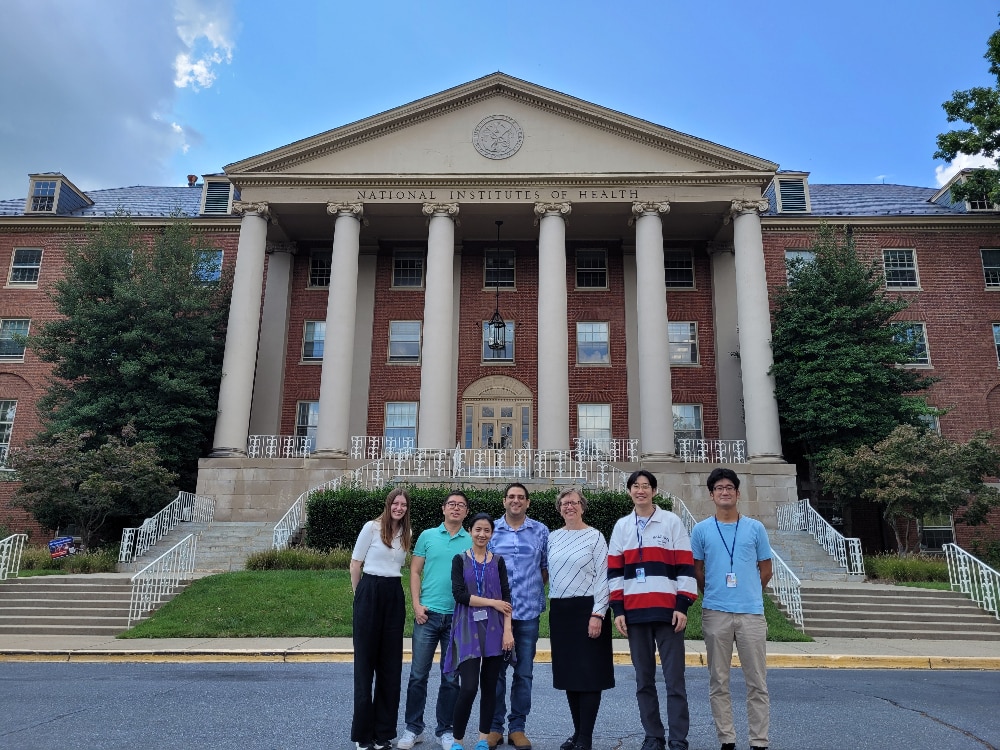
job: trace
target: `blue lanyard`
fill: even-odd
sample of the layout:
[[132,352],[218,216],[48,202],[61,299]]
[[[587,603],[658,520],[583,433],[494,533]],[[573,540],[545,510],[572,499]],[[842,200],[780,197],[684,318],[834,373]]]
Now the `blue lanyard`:
[[[638,547],[639,561],[643,563],[643,547],[642,534],[640,531],[639,517],[636,511],[635,513],[637,543]],[[645,518],[645,524],[642,525],[643,533],[645,527],[653,517],[653,515]],[[655,507],[654,509],[654,515],[655,513]]]
[[717,529],[724,546],[724,547],[729,555],[730,561],[730,572],[733,572],[734,564],[734,554],[736,546],[735,542],[738,531],[738,526],[741,516],[738,516],[734,532],[733,547],[730,549],[723,535],[717,518],[713,518]]
[[486,566],[487,564],[485,555],[481,570],[476,560],[474,551],[471,553],[477,588],[478,596],[483,597],[483,590]]

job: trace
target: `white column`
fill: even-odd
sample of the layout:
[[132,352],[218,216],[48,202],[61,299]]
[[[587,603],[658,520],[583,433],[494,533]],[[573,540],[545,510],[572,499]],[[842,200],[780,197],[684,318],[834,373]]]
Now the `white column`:
[[771,325],[761,227],[759,213],[768,210],[767,200],[734,200],[731,207],[734,223],[734,237],[739,337],[748,453],[751,461],[777,462],[782,460],[779,420],[773,380],[770,371],[773,361],[771,346]]
[[736,277],[733,242],[715,242],[708,243],[707,251],[710,257],[713,307],[713,328],[715,337],[716,385],[719,419],[719,438],[725,440],[746,440],[746,433],[743,417],[743,391],[739,355]]
[[279,435],[291,291],[292,260],[296,249],[294,244],[269,242],[267,246],[267,283],[264,291],[259,340],[259,353],[253,391],[250,424],[250,434]]
[[639,392],[641,413],[640,442],[641,457],[645,460],[671,460],[675,457],[668,337],[668,325],[662,223],[660,214],[669,212],[669,203],[665,202],[635,202],[632,207],[636,232],[636,253]]
[[319,408],[314,457],[345,457],[349,455],[350,439],[349,434],[358,276],[360,233],[363,205],[359,203],[329,203],[327,212],[336,216],[332,254],[331,272],[326,321],[326,339],[321,375]]
[[267,203],[233,202],[234,212],[243,214],[228,322],[218,406],[218,414],[211,457],[245,457],[246,453],[257,352],[269,207]]
[[556,203],[536,203],[534,208],[539,226],[538,328],[537,449],[545,451],[568,450],[570,446],[569,385],[568,297],[566,275],[566,217],[572,210],[570,202]]
[[454,265],[455,217],[460,209],[457,203],[426,203],[421,210],[428,216],[428,247],[424,313],[422,328],[421,367],[417,445],[421,449],[447,449],[454,445],[456,437],[456,404],[452,394],[454,351]]

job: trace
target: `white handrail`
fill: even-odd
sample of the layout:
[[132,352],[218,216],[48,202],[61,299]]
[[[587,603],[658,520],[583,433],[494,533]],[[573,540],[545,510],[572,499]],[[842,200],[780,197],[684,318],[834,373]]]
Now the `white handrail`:
[[14,534],[0,541],[0,580],[5,580],[9,577],[18,577],[19,570],[23,549],[27,540],[27,534],[19,533],[21,534]]
[[152,517],[147,519],[138,527],[123,528],[119,559],[119,564],[131,565],[141,556],[177,526],[180,521],[190,522],[211,523],[214,519],[215,499],[209,496],[198,495],[188,492],[179,492],[176,498]]
[[943,546],[947,560],[951,590],[957,590],[970,597],[985,610],[1000,619],[1000,573],[982,561],[967,552],[956,544],[948,543]]
[[193,578],[197,541],[195,534],[190,534],[137,573],[131,579],[132,589],[128,624],[130,628],[132,623],[161,604],[168,595],[181,587],[182,582]]
[[748,459],[745,440],[698,439],[690,438],[676,439],[677,458],[685,462],[719,463],[728,464],[746,463]]
[[779,601],[785,608],[789,616],[804,633],[804,620],[802,607],[801,586],[801,581],[790,568],[772,548],[772,577],[769,585],[775,592]]
[[839,566],[845,568],[849,575],[865,575],[863,554],[859,538],[846,538],[830,525],[809,503],[808,499],[804,498],[796,502],[783,504],[777,507],[778,530],[807,530],[826,551],[837,560]]
[[681,499],[669,493],[660,493],[672,501],[673,512],[679,516],[689,535],[692,533],[694,526],[697,522],[693,515]]

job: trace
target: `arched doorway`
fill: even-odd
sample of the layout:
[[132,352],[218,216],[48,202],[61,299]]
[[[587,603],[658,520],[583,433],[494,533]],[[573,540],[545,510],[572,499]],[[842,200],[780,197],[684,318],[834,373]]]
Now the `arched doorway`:
[[530,448],[532,444],[532,393],[522,382],[508,376],[492,375],[473,382],[463,393],[463,448],[488,448],[510,450],[521,448]]

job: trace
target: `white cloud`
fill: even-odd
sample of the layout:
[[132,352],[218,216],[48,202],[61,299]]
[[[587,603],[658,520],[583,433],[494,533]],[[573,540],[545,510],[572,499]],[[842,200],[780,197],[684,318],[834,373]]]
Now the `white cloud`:
[[935,169],[935,177],[938,187],[942,187],[960,171],[967,168],[976,168],[985,167],[994,168],[997,166],[996,162],[980,154],[971,156],[964,154],[959,154],[954,161],[947,165],[938,165]]
[[174,62],[175,77],[173,84],[179,88],[191,87],[196,90],[212,87],[217,75],[214,68],[223,63],[231,63],[234,45],[232,33],[233,23],[231,8],[226,0],[216,0],[209,2],[202,0],[175,0],[175,19],[177,23],[177,33],[187,50],[177,55]]

